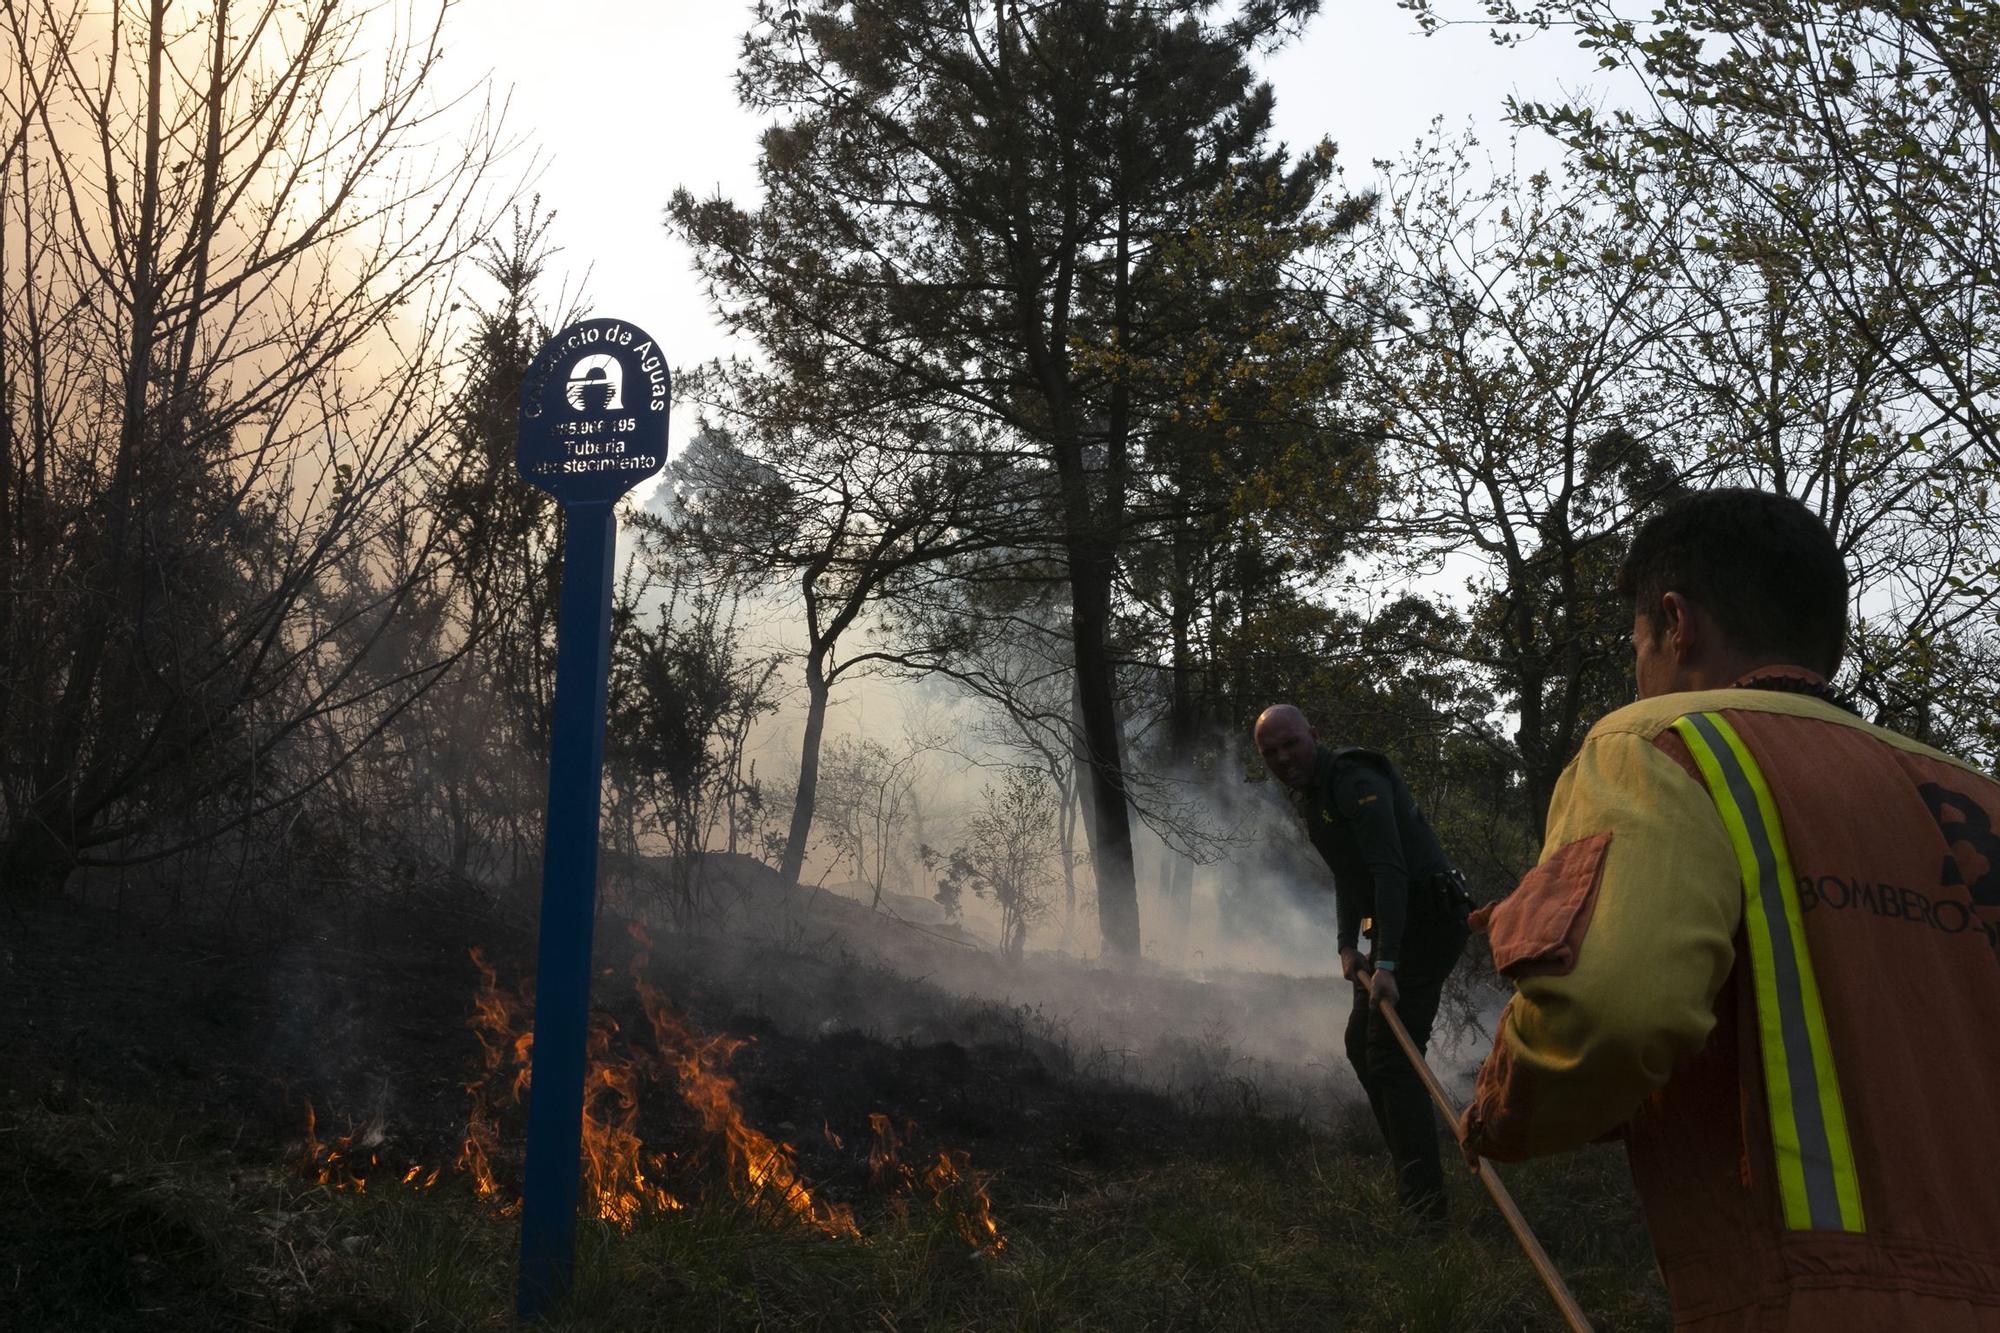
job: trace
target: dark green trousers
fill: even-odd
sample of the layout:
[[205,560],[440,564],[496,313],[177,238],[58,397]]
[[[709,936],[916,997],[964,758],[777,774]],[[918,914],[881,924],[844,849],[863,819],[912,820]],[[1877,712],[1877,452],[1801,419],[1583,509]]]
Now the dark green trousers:
[[[1436,1113],[1426,1089],[1380,1012],[1371,1009],[1366,988],[1357,985],[1345,1036],[1346,1054],[1363,1088],[1395,1166],[1399,1198],[1406,1209],[1426,1223],[1441,1224],[1447,1215]],[[1467,936],[1463,928],[1446,926],[1446,934],[1426,941],[1420,950],[1407,941],[1396,975],[1399,993],[1396,1010],[1418,1051],[1426,1050],[1445,982],[1460,958]]]

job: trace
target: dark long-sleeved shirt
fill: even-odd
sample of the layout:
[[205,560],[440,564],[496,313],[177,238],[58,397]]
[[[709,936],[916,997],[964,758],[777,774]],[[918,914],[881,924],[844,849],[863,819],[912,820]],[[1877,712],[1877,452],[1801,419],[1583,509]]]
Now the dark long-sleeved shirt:
[[1446,918],[1433,878],[1449,870],[1449,863],[1409,790],[1386,758],[1363,749],[1339,751],[1320,745],[1311,782],[1291,797],[1306,823],[1307,835],[1333,872],[1340,948],[1357,948],[1361,919],[1374,918],[1374,959],[1378,962],[1398,962],[1412,937],[1445,928]]

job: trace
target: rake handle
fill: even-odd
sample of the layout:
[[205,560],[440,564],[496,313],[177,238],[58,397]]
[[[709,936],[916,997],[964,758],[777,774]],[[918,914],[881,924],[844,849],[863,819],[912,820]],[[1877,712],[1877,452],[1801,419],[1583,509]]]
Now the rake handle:
[[[1491,1165],[1481,1159],[1472,1168],[1495,1203],[1550,1294],[1572,1333],[1592,1333],[1591,1324]],[[1378,1008],[1436,1105],[1462,1144],[1457,1109],[1413,1042],[1391,1002],[1383,1002]]]

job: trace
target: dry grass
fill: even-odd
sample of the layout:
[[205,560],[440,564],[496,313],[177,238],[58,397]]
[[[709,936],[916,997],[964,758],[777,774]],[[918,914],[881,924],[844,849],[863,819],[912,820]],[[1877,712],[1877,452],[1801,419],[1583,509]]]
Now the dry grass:
[[[1357,1128],[1328,1137],[1295,1122],[1245,1114],[1204,1117],[1164,1161],[1044,1173],[1032,1189],[996,1182],[993,1198],[1009,1244],[997,1258],[973,1253],[948,1215],[918,1204],[899,1216],[876,1200],[859,1200],[864,1241],[837,1241],[780,1227],[726,1195],[622,1233],[601,1225],[582,1228],[574,1301],[550,1329],[1316,1329],[1468,1333],[1560,1327],[1534,1276],[1469,1177],[1454,1182],[1455,1229],[1443,1241],[1424,1241],[1402,1225],[1385,1168]],[[478,1204],[451,1178],[427,1194],[389,1187],[359,1197],[301,1183],[276,1164],[242,1162],[212,1131],[172,1126],[147,1108],[79,1100],[62,1110],[17,1095],[0,1110],[0,1301],[16,1329],[270,1329],[312,1333],[512,1327],[515,1223]],[[1602,1149],[1510,1173],[1518,1197],[1601,1330],[1663,1326],[1664,1308],[1617,1153]]]
[[[644,1101],[646,1142],[684,1154],[674,1189],[692,1207],[624,1231],[585,1225],[564,1329],[1517,1330],[1559,1326],[1531,1270],[1469,1176],[1454,1180],[1455,1230],[1433,1243],[1404,1228],[1366,1109],[1336,1104],[1343,1081],[1323,1031],[1338,1015],[1309,980],[1247,977],[1201,985],[1160,973],[1113,977],[1048,961],[971,986],[959,959],[878,959],[741,941],[660,940],[653,976],[706,1032],[754,1038],[732,1066],[751,1123],[794,1144],[814,1187],[857,1210],[860,1243],[782,1227],[715,1187],[695,1118],[670,1094]],[[360,1198],[305,1182],[293,1170],[306,1096],[320,1109],[322,1141],[368,1121],[389,1125],[388,1161],[450,1161],[465,1123],[464,1077],[481,1063],[466,1020],[477,978],[465,942],[499,938],[492,955],[525,952],[519,935],[466,920],[372,933],[373,948],[297,936],[277,949],[73,909],[35,919],[36,939],[0,971],[0,1112],[0,1330],[283,1330],[287,1333],[513,1328],[516,1223],[477,1201],[458,1175],[421,1194],[378,1180]],[[1619,1153],[1606,1148],[1508,1173],[1509,1184],[1602,1330],[1663,1327],[1664,1305]],[[980,1255],[923,1192],[899,1207],[870,1188],[868,1116],[921,1123],[911,1163],[962,1150],[986,1172],[1007,1248]],[[633,1033],[649,1029],[622,987],[607,985],[598,998]],[[1274,1063],[1268,1018],[1289,1013],[1296,1059]],[[607,976],[629,971],[622,929],[599,943]]]

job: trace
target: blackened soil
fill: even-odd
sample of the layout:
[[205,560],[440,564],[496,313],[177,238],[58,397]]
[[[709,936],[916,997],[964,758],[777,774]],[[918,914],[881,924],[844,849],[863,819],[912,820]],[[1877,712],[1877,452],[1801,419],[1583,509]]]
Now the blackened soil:
[[463,1019],[478,975],[466,951],[469,927],[428,918],[369,936],[308,929],[258,937],[132,918],[60,901],[7,920],[0,970],[0,1095],[34,1096],[53,1109],[88,1097],[157,1105],[203,1125],[211,1140],[244,1156],[294,1149],[302,1139],[310,1100],[325,1132],[373,1118],[413,1153],[434,1153],[455,1137],[448,1122],[463,1110],[466,1056],[477,1049]]
[[[487,908],[384,912],[358,927],[245,933],[140,919],[60,900],[0,919],[0,1196],[0,1288],[44,1293],[35,1327],[87,1326],[62,1312],[63,1293],[94,1282],[91,1309],[145,1323],[147,1309],[227,1304],[205,1247],[168,1206],[74,1162],[12,1150],[7,1122],[21,1106],[82,1115],[95,1101],[150,1108],[198,1131],[176,1151],[225,1157],[237,1168],[293,1169],[303,1149],[309,1101],[323,1142],[375,1125],[381,1171],[451,1166],[464,1135],[470,1086],[482,1080],[481,1046],[468,1024],[480,975],[470,953],[477,948],[510,988],[533,969],[531,930]],[[745,1039],[729,1063],[749,1125],[795,1148],[802,1175],[833,1199],[868,1207],[872,1115],[895,1127],[902,1159],[921,1165],[943,1150],[966,1152],[973,1169],[995,1175],[995,1201],[1059,1196],[1083,1175],[1169,1158],[1208,1131],[1164,1097],[1079,1073],[1077,1054],[1022,1011],[970,999],[847,954],[831,935],[791,946],[667,936],[643,948],[608,918],[599,933],[594,999],[652,1078],[642,1086],[638,1127],[650,1150],[672,1153],[684,1187],[712,1177],[721,1154],[651,1051],[651,1031],[631,985],[636,970],[662,991],[697,1031]],[[51,1196],[92,1201],[50,1233],[33,1201]],[[522,1114],[504,1110],[502,1177],[517,1173]]]

